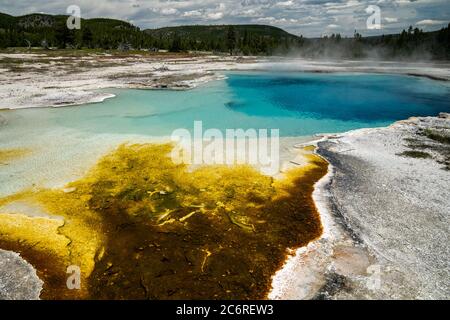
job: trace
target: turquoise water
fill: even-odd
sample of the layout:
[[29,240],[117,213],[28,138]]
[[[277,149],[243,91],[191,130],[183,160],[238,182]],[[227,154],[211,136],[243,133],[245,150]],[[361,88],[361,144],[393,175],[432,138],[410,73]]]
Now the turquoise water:
[[102,103],[64,108],[49,108],[8,111],[8,117],[14,117],[16,121],[9,123],[14,125],[49,128],[53,126],[64,127],[94,133],[142,134],[154,136],[169,136],[173,130],[179,128],[192,129],[194,120],[202,120],[204,129],[211,128],[225,129],[230,128],[270,128],[280,129],[280,136],[303,136],[327,132],[340,132],[365,127],[385,126],[395,121],[414,116],[436,115],[440,112],[450,112],[450,87],[448,83],[422,78],[394,75],[296,73],[292,74],[257,73],[227,73],[227,80],[215,81],[193,90],[185,91],[115,89],[105,90],[118,96]]

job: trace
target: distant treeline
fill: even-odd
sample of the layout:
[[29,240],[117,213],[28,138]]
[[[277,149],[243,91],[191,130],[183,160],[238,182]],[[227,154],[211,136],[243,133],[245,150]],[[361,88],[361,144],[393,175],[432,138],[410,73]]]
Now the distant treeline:
[[417,28],[410,27],[399,34],[386,35],[367,37],[362,37],[357,31],[352,38],[344,38],[339,34],[334,34],[330,36],[316,39],[306,39],[301,47],[293,53],[301,56],[315,58],[362,58],[385,59],[412,59],[416,60],[437,59],[450,60],[450,25],[437,31],[429,32],[424,32]]
[[201,51],[228,52],[232,54],[251,55],[270,55],[282,53],[287,53],[292,49],[301,47],[304,38],[293,35],[279,28],[265,25],[213,25],[207,26],[195,25],[193,26],[186,26],[170,27],[150,30],[145,30],[146,33],[154,37],[157,41],[161,48],[168,49],[172,51],[183,51],[188,50]]
[[450,60],[450,37],[449,26],[438,31],[427,32],[411,27],[399,34],[368,37],[363,37],[355,31],[354,37],[345,38],[338,34],[320,38],[305,38],[291,34],[279,28],[263,25],[235,25],[185,26],[143,30],[127,22],[113,19],[81,19],[81,30],[69,30],[66,26],[67,16],[58,15],[33,14],[17,17],[0,13],[0,48],[17,47],[69,48],[80,49],[85,48],[110,50],[115,49],[127,50],[131,49],[166,50],[174,52],[187,51],[204,51],[244,55],[294,55],[315,58],[342,58],[417,59],[443,59]]

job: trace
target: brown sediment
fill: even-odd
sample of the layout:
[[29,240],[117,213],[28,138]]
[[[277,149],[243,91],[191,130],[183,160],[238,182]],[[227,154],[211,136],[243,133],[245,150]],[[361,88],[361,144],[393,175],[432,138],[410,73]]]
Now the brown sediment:
[[[12,215],[0,215],[0,246],[18,252],[37,269],[45,284],[41,297],[47,299],[76,298],[105,299],[265,299],[271,287],[271,277],[284,263],[288,249],[303,246],[321,235],[322,227],[312,196],[314,185],[327,171],[327,162],[313,153],[307,154],[308,165],[287,172],[285,179],[275,181],[248,166],[204,166],[189,173],[185,165],[175,165],[168,156],[172,147],[168,145],[145,144],[141,145],[122,145],[114,152],[106,156],[82,179],[72,183],[64,190],[43,190],[24,193],[8,199],[0,199],[0,206],[16,200],[39,201],[49,213],[64,217],[65,224],[48,231],[49,239],[30,248],[38,236],[24,230],[38,230],[48,223],[35,217],[25,217],[33,221],[33,225],[19,226],[11,230],[6,222]],[[65,271],[68,265],[79,265],[82,272],[82,291],[65,289],[66,275]]]

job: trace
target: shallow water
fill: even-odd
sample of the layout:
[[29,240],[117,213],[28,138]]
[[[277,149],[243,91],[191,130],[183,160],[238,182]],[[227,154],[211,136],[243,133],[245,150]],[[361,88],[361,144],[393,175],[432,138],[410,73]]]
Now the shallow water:
[[192,129],[194,120],[203,120],[203,129],[212,128],[224,129],[249,128],[279,129],[281,138],[301,140],[316,133],[340,132],[365,127],[385,126],[395,121],[413,116],[435,115],[444,111],[450,112],[450,84],[423,78],[396,75],[292,73],[230,72],[225,80],[211,82],[196,89],[185,91],[112,89],[105,90],[118,96],[100,103],[69,107],[29,109],[0,111],[0,117],[6,119],[0,127],[0,150],[12,149],[26,152],[25,156],[0,164],[0,197],[34,186],[60,187],[68,182],[80,177],[104,154],[119,144],[128,141],[137,142],[162,141],[177,128]]
[[92,133],[139,134],[155,136],[166,136],[171,134],[174,129],[181,128],[191,129],[195,120],[203,120],[203,128],[255,128],[280,129],[280,136],[303,136],[327,132],[340,132],[365,127],[385,126],[395,121],[414,116],[427,116],[450,110],[450,86],[446,83],[423,78],[395,75],[357,74],[276,73],[229,73],[226,80],[213,82],[193,90],[184,91],[115,89],[106,90],[118,96],[98,104],[92,104],[67,108],[55,108],[11,111],[6,115],[13,118],[18,130],[28,127],[47,129],[54,127],[62,127]]

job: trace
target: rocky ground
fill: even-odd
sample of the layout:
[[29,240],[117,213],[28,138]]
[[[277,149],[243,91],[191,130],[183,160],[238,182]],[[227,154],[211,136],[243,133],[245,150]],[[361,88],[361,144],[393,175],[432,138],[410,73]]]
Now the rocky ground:
[[206,82],[224,77],[214,71],[245,68],[245,65],[255,61],[255,58],[245,58],[182,54],[148,55],[134,55],[90,54],[81,56],[68,54],[64,56],[55,56],[51,54],[20,54],[0,53],[0,109],[10,109],[40,107],[54,107],[99,102],[114,96],[97,90],[108,88],[168,89],[189,89]]
[[[414,118],[398,122],[386,128],[364,129],[328,137],[319,142],[317,152],[330,162],[331,168],[327,178],[322,180],[316,187],[315,198],[322,216],[325,232],[322,238],[299,251],[275,277],[275,289],[271,294],[271,298],[354,299],[448,299],[450,290],[449,276],[450,270],[450,250],[448,246],[450,238],[450,172],[449,168],[450,152],[450,114],[442,114],[438,117]],[[297,278],[286,280],[293,271],[297,274]]]
[[19,256],[19,254],[10,251],[0,250],[0,268],[1,272],[0,277],[0,300],[17,300],[38,299],[41,291],[43,282],[38,277],[33,267]]

